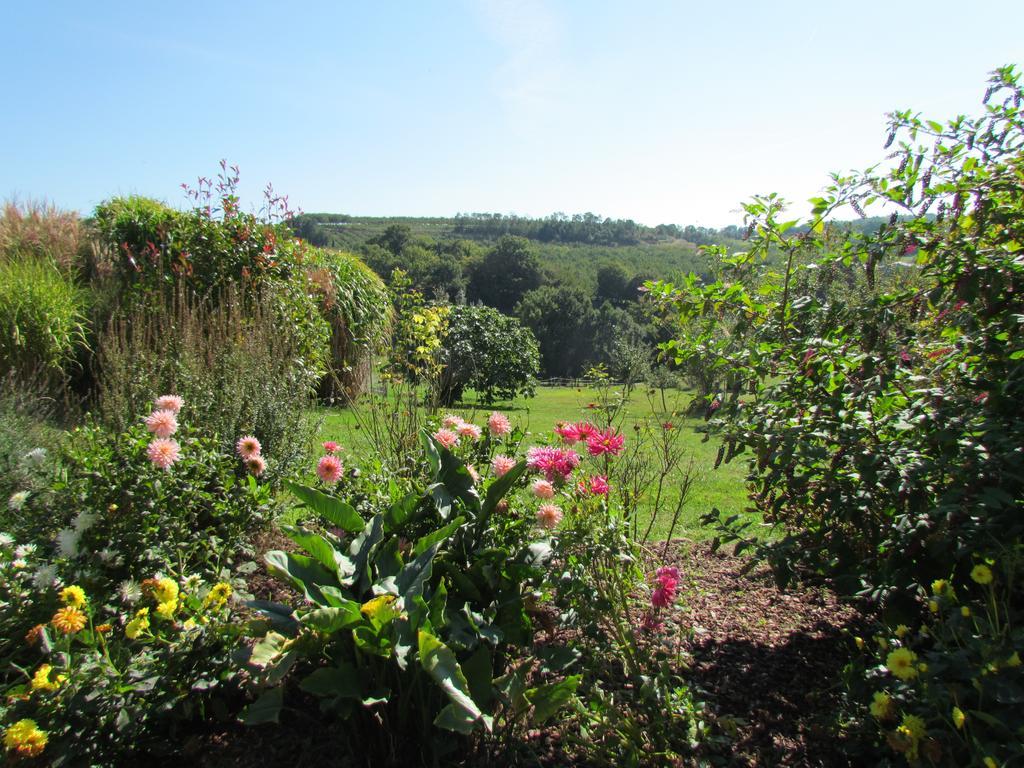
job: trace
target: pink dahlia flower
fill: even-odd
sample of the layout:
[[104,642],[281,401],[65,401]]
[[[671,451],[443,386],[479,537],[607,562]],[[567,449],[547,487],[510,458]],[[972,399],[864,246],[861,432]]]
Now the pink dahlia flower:
[[253,476],[260,476],[266,469],[266,460],[260,455],[255,455],[246,460],[245,463],[248,470]]
[[543,479],[537,479],[532,486],[532,491],[537,498],[544,499],[552,499],[555,494],[555,489],[551,482]]
[[579,492],[583,494],[596,495],[608,495],[610,488],[607,477],[601,475],[597,475],[586,480],[580,481],[577,487]]
[[670,589],[663,586],[658,586],[652,591],[651,598],[651,602],[654,607],[661,608],[665,608],[672,604],[675,598],[675,588]]
[[471,438],[472,440],[476,441],[480,439],[482,432],[481,428],[473,423],[464,422],[458,426],[457,429],[459,436]]
[[334,484],[342,477],[343,471],[343,467],[341,461],[336,457],[332,455],[326,455],[321,458],[318,463],[316,468],[316,472],[321,481],[327,484]]
[[176,432],[178,428],[178,424],[174,412],[165,409],[163,410],[155,410],[145,419],[145,423],[147,430],[159,438],[168,438]]
[[175,414],[179,413],[184,404],[183,398],[176,395],[162,395],[155,400],[154,407],[157,410],[168,410]]
[[550,529],[556,528],[563,516],[562,510],[556,505],[552,503],[547,503],[540,506],[536,514],[537,520],[540,525],[545,528]]
[[580,440],[585,441],[594,435],[600,434],[600,430],[593,424],[588,422],[580,422],[574,425]]
[[162,469],[169,469],[180,457],[180,446],[175,440],[164,438],[156,438],[150,442],[147,448],[147,455],[150,461],[156,466]]
[[236,444],[236,451],[241,458],[246,461],[255,456],[261,455],[261,445],[256,437],[249,435],[240,438]]
[[488,418],[488,430],[492,436],[499,437],[509,434],[511,431],[511,425],[507,416],[499,412],[492,412]]
[[466,468],[474,483],[474,484],[478,484],[481,478],[474,466],[470,465],[466,465]]
[[447,414],[442,421],[442,427],[449,429],[454,429],[463,423],[463,418],[453,414]]
[[593,456],[597,456],[605,454],[617,455],[621,453],[624,447],[624,436],[611,428],[595,433],[588,437],[586,442],[588,453]]
[[328,454],[333,455],[339,450],[339,446],[337,442],[333,441],[326,441],[322,443],[323,450]]
[[446,449],[450,450],[459,444],[459,435],[449,429],[442,428],[433,434],[433,438]]
[[491,465],[492,469],[496,477],[502,477],[509,471],[516,466],[516,459],[503,455],[497,455],[492,458]]
[[657,569],[655,578],[661,586],[665,586],[674,589],[678,583],[679,579],[679,571],[677,567],[664,566]]
[[560,423],[556,425],[554,432],[561,437],[564,443],[571,445],[579,441],[581,438],[577,425],[570,423]]
[[548,482],[553,482],[557,479],[563,481],[567,480],[569,476],[579,463],[579,456],[572,450],[545,446],[530,448],[527,452],[527,464],[530,469],[543,472]]

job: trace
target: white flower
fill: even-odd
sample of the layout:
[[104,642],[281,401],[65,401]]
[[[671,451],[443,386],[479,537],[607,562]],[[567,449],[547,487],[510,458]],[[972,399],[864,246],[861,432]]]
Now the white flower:
[[13,567],[17,569],[23,569],[27,567],[27,562],[23,559],[18,558],[12,562]]
[[57,570],[56,566],[51,564],[40,567],[36,572],[33,579],[35,587],[39,589],[45,589],[53,586],[57,580]]
[[77,514],[73,524],[74,530],[79,536],[86,532],[93,524],[97,520],[97,515],[94,513],[84,511]]
[[45,448],[39,447],[30,451],[23,457],[23,461],[28,465],[38,467],[45,463],[47,456],[47,452]]
[[191,574],[184,579],[182,585],[185,592],[192,593],[197,592],[202,584],[202,576],[199,574]]
[[129,604],[135,603],[142,598],[142,592],[140,584],[132,580],[124,580],[118,587],[118,594],[122,602]]
[[20,491],[11,495],[8,501],[8,506],[11,511],[20,511],[24,506],[31,494],[27,491]]
[[28,543],[30,544],[19,545],[15,550],[15,556],[18,558],[25,558],[35,554],[37,547],[34,543]]
[[105,564],[117,563],[119,556],[118,552],[106,546],[104,549],[100,550],[97,554],[100,560]]
[[65,557],[73,557],[77,556],[80,536],[79,532],[73,529],[62,529],[57,536],[57,543],[60,554]]
[[14,543],[14,539],[9,534],[5,533],[0,533],[0,547],[5,547],[9,546]]

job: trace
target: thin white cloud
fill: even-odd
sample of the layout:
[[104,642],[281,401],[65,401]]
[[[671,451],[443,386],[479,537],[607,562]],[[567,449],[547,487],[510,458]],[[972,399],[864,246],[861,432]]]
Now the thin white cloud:
[[550,5],[542,0],[472,0],[471,5],[476,12],[484,32],[503,49],[504,60],[494,74],[495,88],[508,118],[523,128],[535,127],[552,119],[568,92],[567,65],[563,50],[564,25]]

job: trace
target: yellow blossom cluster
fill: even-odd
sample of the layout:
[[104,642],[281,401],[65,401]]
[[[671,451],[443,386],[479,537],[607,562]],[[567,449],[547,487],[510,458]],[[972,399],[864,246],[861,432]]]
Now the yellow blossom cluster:
[[4,735],[4,745],[7,751],[19,757],[36,757],[42,753],[48,741],[47,733],[40,729],[35,721],[28,719],[23,719],[6,728]]

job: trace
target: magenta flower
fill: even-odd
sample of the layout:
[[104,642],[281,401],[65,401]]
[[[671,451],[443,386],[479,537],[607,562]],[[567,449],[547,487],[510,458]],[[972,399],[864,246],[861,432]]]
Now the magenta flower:
[[581,437],[577,425],[570,423],[558,423],[554,430],[562,439],[564,443],[571,445],[580,441]]
[[475,441],[480,439],[482,432],[481,428],[473,423],[464,422],[458,425],[457,430],[459,436],[469,438]]
[[335,484],[342,476],[343,472],[343,468],[342,464],[338,458],[332,455],[326,455],[321,458],[318,463],[316,468],[316,472],[321,481],[327,484]]
[[679,572],[677,567],[663,566],[656,571],[655,579],[660,586],[674,591],[678,585],[679,579]]
[[175,415],[179,413],[184,404],[184,400],[180,396],[174,395],[163,395],[154,400],[154,408],[157,410],[169,410]]
[[575,451],[559,448],[546,446],[530,448],[527,453],[527,464],[530,469],[543,472],[550,483],[559,480],[564,482],[578,465],[580,460]]
[[249,435],[240,438],[236,444],[236,451],[243,460],[247,461],[253,457],[261,455],[261,445],[256,437]]
[[555,489],[551,482],[543,479],[537,479],[532,486],[532,491],[537,498],[544,499],[550,499],[554,497],[555,493]]
[[511,433],[511,425],[507,416],[499,412],[492,412],[488,419],[488,429],[491,435],[498,437]]
[[663,608],[670,606],[675,598],[675,588],[669,589],[663,586],[658,586],[652,591],[651,598],[651,602],[654,607]]
[[266,460],[260,455],[255,455],[246,460],[245,463],[248,470],[253,476],[260,476],[266,469]]
[[178,428],[178,424],[174,412],[165,409],[163,410],[155,410],[145,419],[145,423],[147,430],[159,438],[168,438],[176,432]]
[[624,445],[624,436],[611,428],[604,431],[600,431],[593,434],[588,437],[586,442],[588,453],[593,456],[599,456],[603,454],[617,455],[622,452]]
[[433,438],[446,449],[450,450],[459,444],[459,436],[454,432],[449,429],[441,429],[433,434]]
[[551,503],[547,503],[540,506],[536,514],[537,520],[540,525],[545,528],[550,529],[556,528],[563,516],[562,510],[556,505]]
[[180,446],[174,439],[156,438],[150,442],[147,448],[147,455],[150,461],[156,466],[162,469],[169,469],[180,457]]
[[322,443],[323,450],[328,454],[333,455],[339,450],[339,446],[337,442],[333,441],[326,441]]
[[517,463],[515,459],[504,455],[495,455],[491,462],[491,466],[495,476],[500,478],[513,468],[515,467]]

